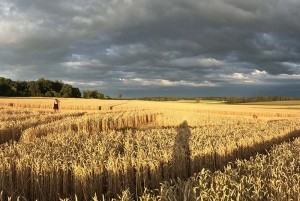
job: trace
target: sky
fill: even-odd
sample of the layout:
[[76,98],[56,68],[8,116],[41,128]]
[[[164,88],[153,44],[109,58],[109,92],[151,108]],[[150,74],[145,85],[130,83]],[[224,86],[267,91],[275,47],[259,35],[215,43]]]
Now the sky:
[[16,80],[35,80],[42,78],[67,83],[82,90],[97,90],[112,97],[121,94],[125,97],[164,96],[256,96],[263,95],[300,97],[300,0],[294,0],[62,0],[0,0],[0,76]]

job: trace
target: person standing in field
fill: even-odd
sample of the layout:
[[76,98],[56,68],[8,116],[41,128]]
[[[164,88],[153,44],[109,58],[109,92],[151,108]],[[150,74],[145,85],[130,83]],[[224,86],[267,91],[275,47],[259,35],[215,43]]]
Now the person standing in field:
[[53,107],[55,113],[56,112],[59,110],[59,102],[61,102],[57,99],[55,99]]

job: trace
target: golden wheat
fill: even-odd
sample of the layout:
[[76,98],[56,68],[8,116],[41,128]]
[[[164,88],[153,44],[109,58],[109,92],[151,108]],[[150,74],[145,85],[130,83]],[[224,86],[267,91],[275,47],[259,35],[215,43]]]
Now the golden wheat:
[[[255,167],[255,163],[241,160],[247,159],[258,153],[263,153],[274,145],[300,136],[299,130],[300,126],[299,119],[292,118],[285,112],[286,119],[274,117],[273,113],[266,113],[266,118],[253,118],[247,113],[230,111],[226,113],[221,110],[193,110],[194,105],[175,106],[160,105],[155,103],[153,108],[146,104],[144,108],[130,105],[126,110],[124,105],[115,105],[112,110],[91,112],[66,112],[54,113],[48,110],[20,109],[13,107],[2,106],[1,111],[0,130],[3,137],[0,153],[0,184],[1,198],[5,200],[9,198],[15,200],[22,196],[28,200],[57,200],[61,199],[96,200],[122,199],[127,200],[195,200],[204,199],[233,200],[276,198],[289,199],[283,195],[285,190],[292,192],[287,195],[294,199],[299,188],[297,169],[293,180],[283,180],[284,176],[279,176],[266,188],[263,183],[270,177],[254,177],[257,171],[262,171],[269,168],[267,163],[258,163],[260,167]],[[279,171],[288,163],[277,161]],[[228,165],[237,159],[242,159],[233,167]],[[274,185],[279,183],[283,187],[277,191]],[[278,175],[277,170],[269,169],[271,174]],[[285,160],[286,156],[280,152],[280,159]],[[294,159],[293,165],[299,167],[298,161]],[[253,166],[258,169],[245,170]],[[16,142],[7,143],[10,139]],[[291,113],[292,117],[298,113]],[[223,172],[218,171],[226,167]],[[294,147],[298,145],[295,140]],[[292,155],[290,150],[287,155]]]

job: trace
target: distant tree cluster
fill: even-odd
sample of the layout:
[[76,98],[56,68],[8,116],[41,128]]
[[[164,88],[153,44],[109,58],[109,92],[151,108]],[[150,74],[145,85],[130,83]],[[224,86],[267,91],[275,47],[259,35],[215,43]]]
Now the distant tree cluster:
[[104,99],[104,94],[101,93],[96,90],[83,90],[83,98],[93,98],[100,99]]
[[[77,88],[74,88],[71,84],[66,84],[60,81],[54,81],[48,80],[41,78],[36,81],[13,81],[10,79],[0,77],[0,96],[21,97],[53,97],[74,98],[78,98],[82,97],[81,91]],[[107,96],[96,90],[83,90],[83,98],[109,99],[112,97]]]
[[9,96],[14,97],[12,96],[27,97],[63,97],[67,98],[68,97],[72,97],[76,98],[81,97],[81,93],[79,89],[75,88],[68,84],[63,83],[59,81],[52,81],[41,78],[36,81],[13,81],[10,79],[0,77],[0,96]]
[[144,97],[140,98],[137,99],[141,100],[158,101],[171,101],[188,100],[195,100],[196,102],[200,102],[200,100],[208,100],[225,101],[226,99],[226,97]]
[[289,97],[279,96],[257,96],[253,97],[244,97],[240,98],[236,97],[228,97],[226,100],[227,103],[230,104],[246,103],[255,102],[262,102],[279,101],[285,101],[294,100],[298,100],[298,98]]
[[176,101],[181,100],[184,98],[176,97],[141,97],[143,98],[138,98],[138,100],[142,100],[155,101]]

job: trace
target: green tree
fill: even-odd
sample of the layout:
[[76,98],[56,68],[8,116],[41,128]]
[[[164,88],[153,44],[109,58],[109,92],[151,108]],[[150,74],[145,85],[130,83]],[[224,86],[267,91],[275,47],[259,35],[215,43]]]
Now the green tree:
[[37,84],[41,94],[43,94],[44,97],[45,95],[48,91],[51,92],[52,90],[52,81],[44,79],[45,78],[41,78],[37,80],[36,83]]
[[15,82],[16,84],[16,95],[18,96],[22,96],[27,97],[25,96],[30,96],[30,93],[28,83],[25,81],[19,81]]
[[15,94],[13,88],[13,81],[11,79],[7,79],[2,77],[0,79],[0,95],[3,96],[14,96]]
[[29,81],[28,85],[29,87],[30,96],[35,96],[33,97],[39,96],[43,96],[43,95],[39,87],[39,84],[37,82],[33,81]]
[[83,98],[93,98],[104,99],[104,94],[101,93],[96,90],[84,90],[83,93]]
[[[59,81],[54,81],[56,82],[53,82],[52,86],[52,90],[56,92],[57,93],[59,93],[61,91],[63,84],[63,83]],[[60,95],[58,94],[56,95],[54,96],[56,96]]]
[[67,84],[63,84],[62,89],[61,87],[60,94],[61,96],[66,98],[71,97],[72,97],[73,91],[73,87],[71,85]]
[[53,91],[47,91],[45,94],[46,97],[54,97],[55,95]]
[[80,88],[72,88],[72,97],[79,98],[81,97],[81,93],[79,89]]

